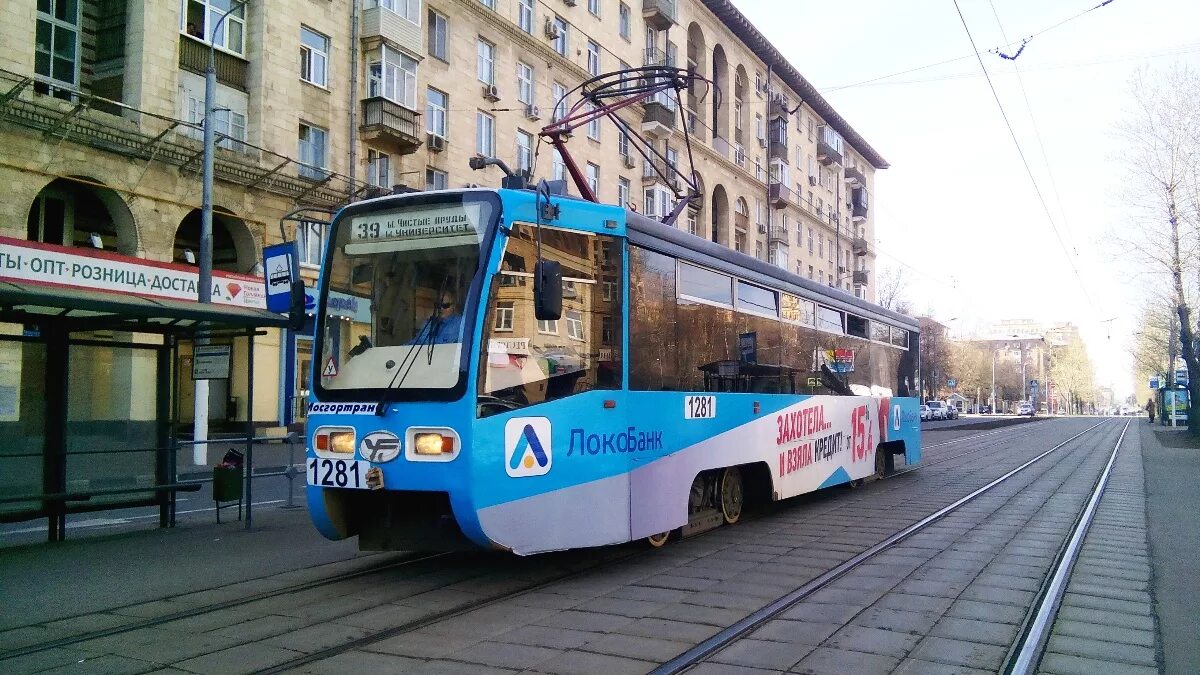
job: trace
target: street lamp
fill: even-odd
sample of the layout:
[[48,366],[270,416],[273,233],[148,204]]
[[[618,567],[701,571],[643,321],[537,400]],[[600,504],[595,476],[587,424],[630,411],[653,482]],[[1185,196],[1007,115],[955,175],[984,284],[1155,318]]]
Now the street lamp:
[[[244,8],[249,0],[232,0],[228,9],[219,17],[210,30],[206,31],[209,44],[209,56],[205,76],[205,90],[203,130],[202,196],[199,250],[198,287],[198,302],[211,303],[213,246],[212,239],[213,198],[213,171],[215,147],[214,111],[216,94],[215,40],[218,30],[229,15]],[[208,380],[195,380],[194,385],[194,432],[193,463],[199,465],[207,464],[207,445],[203,442],[208,440],[209,394]],[[199,337],[193,344],[200,345],[207,341]]]

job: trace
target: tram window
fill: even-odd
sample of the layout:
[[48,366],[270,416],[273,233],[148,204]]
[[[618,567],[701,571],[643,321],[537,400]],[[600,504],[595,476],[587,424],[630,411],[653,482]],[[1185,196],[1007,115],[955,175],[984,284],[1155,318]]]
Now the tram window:
[[814,324],[815,318],[815,306],[812,302],[787,294],[781,294],[780,298],[781,302],[781,316],[786,321],[810,326]]
[[843,316],[841,312],[822,306],[818,305],[816,312],[816,325],[819,330],[841,334],[844,332],[843,325]]
[[778,301],[776,292],[738,280],[738,300],[737,305],[738,309],[752,312],[778,316]]
[[726,275],[701,268],[685,263],[680,263],[678,277],[679,295],[726,305],[732,305],[732,278]]
[[871,321],[871,340],[883,343],[890,343],[890,327],[886,324],[876,321]]
[[851,314],[846,314],[846,331],[848,335],[864,338],[868,338],[868,329],[869,325],[867,319]]
[[[621,331],[620,256],[601,253],[611,238],[543,227],[541,246],[542,257],[562,263],[564,282],[563,316],[560,321],[540,322],[535,319],[531,284],[524,282],[538,255],[534,228],[520,227],[507,243],[504,263],[492,284],[488,307],[487,333],[482,343],[479,413],[481,417],[569,396],[592,389],[617,389],[621,383],[620,341],[611,339]],[[614,293],[601,293],[599,279],[613,280]]]
[[631,390],[648,391],[672,391],[680,389],[676,342],[678,308],[676,298],[676,263],[675,258],[630,245],[630,306],[637,309],[630,313],[629,345],[630,353],[629,385]]
[[909,331],[900,328],[892,327],[891,330],[891,344],[907,349],[909,346]]

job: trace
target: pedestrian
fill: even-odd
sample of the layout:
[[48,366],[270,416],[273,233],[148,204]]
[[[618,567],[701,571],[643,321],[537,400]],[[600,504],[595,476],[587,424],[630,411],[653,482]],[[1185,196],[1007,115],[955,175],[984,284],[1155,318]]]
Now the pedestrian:
[[1153,398],[1148,400],[1146,407],[1149,417],[1149,423],[1153,424],[1155,419],[1155,407],[1154,403]]

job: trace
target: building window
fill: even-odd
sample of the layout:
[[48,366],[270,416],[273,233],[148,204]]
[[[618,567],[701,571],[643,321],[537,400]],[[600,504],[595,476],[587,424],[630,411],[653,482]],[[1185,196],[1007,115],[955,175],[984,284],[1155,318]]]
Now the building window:
[[495,10],[495,0],[480,0],[481,4],[490,9]]
[[[214,111],[214,131],[218,136],[217,147],[238,151],[245,150],[243,143],[246,139],[246,114],[247,100],[242,97],[224,100],[219,89],[217,107]],[[203,81],[197,78],[200,87],[188,87],[189,78],[183,80],[186,106],[183,118],[198,127],[187,130],[188,135],[198,140],[202,139],[202,126],[204,114]]]
[[447,126],[448,94],[431,87],[427,89],[426,119],[427,125],[427,132],[443,138],[447,137]]
[[813,280],[814,278],[814,268],[811,264],[808,267],[808,273],[807,275],[808,279]]
[[559,331],[558,326],[558,320],[537,320],[537,329],[539,333],[545,334],[558,335]]
[[320,266],[324,245],[324,237],[326,230],[325,224],[313,221],[301,221],[297,224],[296,235],[296,244],[300,265],[315,267]]
[[552,94],[554,101],[554,106],[553,117],[555,121],[565,118],[567,110],[567,105],[566,96],[567,90],[565,86],[555,81],[552,85]]
[[420,23],[418,19],[421,2],[421,0],[379,0],[379,5],[403,17],[412,23],[416,24]]
[[[35,45],[35,73],[45,84],[38,83],[37,92],[67,99],[73,98],[70,92],[56,90],[52,85],[56,83],[74,89],[78,83],[79,49],[79,8],[76,0],[40,0],[38,4]],[[192,32],[190,23],[188,33]]]
[[756,241],[756,245],[755,256],[756,258],[761,260],[763,257],[763,243],[760,241]]
[[746,253],[746,234],[742,231],[735,231],[734,238],[735,250],[742,253]]
[[426,190],[444,190],[448,188],[448,174],[444,171],[431,168],[427,168],[426,175]]
[[506,302],[502,301],[497,303],[493,328],[496,331],[509,332],[513,331],[514,313],[514,302]]
[[517,170],[526,172],[531,171],[532,165],[532,135],[519,129],[516,133],[517,159]]
[[301,123],[299,127],[298,142],[298,152],[301,165],[299,169],[299,175],[303,177],[318,180],[325,178],[327,165],[327,132],[317,127]]
[[696,213],[694,210],[688,209],[688,212],[686,216],[686,222],[687,230],[691,235],[698,235],[698,221]]
[[521,29],[527,33],[532,33],[534,18],[533,0],[518,0],[518,24]]
[[430,10],[428,14],[428,51],[431,56],[445,61],[447,60],[448,26],[447,19],[442,15]]
[[533,83],[533,68],[522,62],[517,62],[517,68],[518,100],[526,105],[530,105],[534,102]]
[[476,150],[477,154],[487,157],[493,157],[495,148],[495,119],[492,115],[482,112],[477,112],[477,145]]
[[600,59],[600,46],[594,41],[589,39],[587,43],[587,69],[590,74],[594,76],[598,76],[601,70]]
[[628,207],[631,191],[631,184],[629,179],[622,177],[620,177],[618,181],[618,206],[624,207]]
[[589,12],[598,18],[601,14],[600,5],[600,0],[588,0],[587,4]]
[[369,66],[369,74],[368,93],[369,97],[384,97],[410,109],[416,109],[417,64],[416,60],[398,51],[382,45]]
[[477,42],[477,78],[485,84],[492,85],[495,83],[494,58],[494,45],[480,38]]
[[554,148],[552,156],[552,180],[564,180],[565,174],[565,165],[561,155],[557,149]]
[[367,155],[368,159],[367,182],[372,185],[383,188],[391,189],[390,155],[372,149],[368,149]]
[[599,166],[588,161],[586,168],[586,179],[590,188],[594,195],[599,195]]
[[[600,137],[601,122],[599,116],[590,119],[587,125],[587,135],[589,139],[599,141]],[[592,103],[589,107],[589,111],[594,112],[599,109]]]
[[566,21],[560,17],[555,16],[553,23],[557,30],[557,36],[553,42],[553,46],[556,52],[563,56],[567,56],[569,44],[568,25]]
[[569,338],[580,341],[584,341],[584,329],[582,317],[582,313],[578,310],[567,310],[565,313],[567,325],[567,332]]
[[623,2],[619,3],[619,32],[621,37],[627,41],[631,40],[631,12],[630,7]]
[[302,80],[323,87],[327,85],[327,71],[329,47],[329,38],[314,31],[304,26],[300,28],[300,74]]
[[818,255],[820,258],[824,258],[825,253],[824,238],[824,234],[818,234]]
[[811,256],[814,252],[814,243],[815,235],[814,228],[810,226],[808,229],[808,251]]
[[[182,29],[191,36],[209,43],[215,46],[240,55],[244,52],[245,5],[240,5],[216,26],[221,17],[229,8],[228,0],[180,0],[186,5],[186,10],[181,12]],[[77,7],[77,0],[39,0],[38,7],[44,7],[53,3],[56,17],[63,20],[71,13],[69,9]]]
[[619,130],[618,137],[618,150],[620,155],[624,158],[630,158],[630,148],[628,135],[626,134],[624,130]]

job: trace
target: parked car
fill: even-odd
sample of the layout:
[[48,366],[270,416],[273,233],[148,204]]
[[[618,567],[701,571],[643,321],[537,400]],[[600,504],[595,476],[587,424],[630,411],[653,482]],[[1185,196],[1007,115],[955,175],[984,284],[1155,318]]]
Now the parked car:
[[923,403],[920,407],[920,419],[923,421],[928,421],[930,418],[931,412],[928,406]]
[[953,420],[959,418],[959,412],[957,408],[953,405],[948,402],[945,403],[946,410],[945,415],[947,419]]
[[1023,402],[1018,405],[1017,411],[1017,415],[1022,416],[1026,415],[1033,416],[1034,412],[1034,408],[1029,402]]
[[947,419],[947,406],[941,401],[932,400],[927,402],[927,405],[930,411],[930,420],[940,420]]

